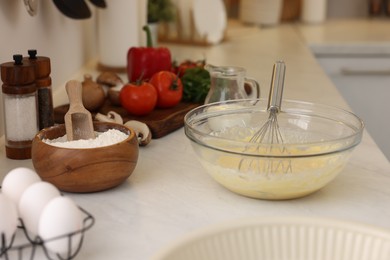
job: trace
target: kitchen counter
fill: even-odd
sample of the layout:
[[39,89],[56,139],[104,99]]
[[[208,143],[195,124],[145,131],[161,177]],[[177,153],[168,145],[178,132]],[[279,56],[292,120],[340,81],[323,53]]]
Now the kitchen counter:
[[[390,230],[390,164],[366,131],[362,141],[355,150],[347,166],[335,180],[323,189],[309,196],[295,200],[277,201],[256,200],[237,195],[223,188],[209,177],[197,160],[182,128],[162,138],[154,140],[146,147],[141,147],[138,164],[132,176],[123,184],[116,188],[103,192],[87,194],[65,194],[73,199],[95,217],[96,222],[92,229],[87,231],[83,247],[77,259],[148,259],[159,250],[189,232],[221,222],[251,216],[317,216],[341,219],[374,225]],[[219,45],[210,47],[196,47],[169,45],[175,59],[180,60],[188,58],[195,59],[206,58],[209,63],[217,65],[234,65],[246,67],[248,76],[257,78],[261,84],[262,96],[267,97],[273,63],[282,58],[287,64],[284,99],[296,99],[333,105],[349,109],[347,104],[318,64],[308,45],[315,43],[331,43],[327,37],[320,37],[323,26],[286,25],[270,28],[244,27],[232,25],[228,33],[228,39]],[[18,161],[6,159],[3,139],[0,148],[0,181],[10,169],[20,166],[32,167],[31,160]],[[82,75],[87,72],[96,75],[95,65],[93,61],[75,75],[75,79],[82,79]],[[67,99],[62,87],[55,94],[55,105],[65,103]],[[390,38],[383,41],[390,43]],[[352,41],[362,42],[356,38]]]
[[308,45],[316,55],[328,54],[347,55],[377,55],[381,57],[390,55],[390,35],[388,32],[390,25],[390,19],[369,19],[367,20],[332,20],[328,21],[323,25],[302,25],[298,26],[299,33]]

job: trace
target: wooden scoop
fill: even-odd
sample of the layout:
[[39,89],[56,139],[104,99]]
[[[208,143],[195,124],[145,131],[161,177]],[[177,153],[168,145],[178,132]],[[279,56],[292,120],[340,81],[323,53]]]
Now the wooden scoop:
[[83,139],[94,139],[95,137],[93,126],[91,113],[83,106],[82,99],[82,83],[75,80],[71,80],[66,83],[66,89],[69,99],[70,105],[69,109],[64,118],[67,137],[68,141]]

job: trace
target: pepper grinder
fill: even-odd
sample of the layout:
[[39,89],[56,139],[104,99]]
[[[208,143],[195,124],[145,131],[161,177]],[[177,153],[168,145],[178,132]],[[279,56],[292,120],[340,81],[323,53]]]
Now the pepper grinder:
[[52,92],[51,84],[52,86],[52,81],[50,76],[51,70],[50,58],[42,56],[37,56],[37,51],[33,49],[28,50],[29,57],[25,57],[24,60],[35,66],[35,75],[36,79],[35,81],[37,89],[38,101],[39,128],[40,130],[44,128],[49,127],[54,125],[54,113]]
[[6,156],[11,159],[27,159],[31,158],[31,150],[32,140],[38,131],[37,91],[35,81],[35,69],[33,65],[27,63],[23,63],[23,56],[18,54],[13,56],[14,61],[1,64],[1,73],[4,113],[5,140]]

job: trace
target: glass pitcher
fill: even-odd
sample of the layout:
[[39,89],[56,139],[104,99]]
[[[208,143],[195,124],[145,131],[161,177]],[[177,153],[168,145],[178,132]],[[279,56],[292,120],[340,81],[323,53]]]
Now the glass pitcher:
[[243,67],[227,66],[216,66],[209,64],[205,65],[205,69],[209,71],[211,79],[210,89],[207,95],[205,100],[205,104],[214,102],[230,100],[237,99],[260,98],[260,87],[258,82],[254,79],[246,77],[246,71]]

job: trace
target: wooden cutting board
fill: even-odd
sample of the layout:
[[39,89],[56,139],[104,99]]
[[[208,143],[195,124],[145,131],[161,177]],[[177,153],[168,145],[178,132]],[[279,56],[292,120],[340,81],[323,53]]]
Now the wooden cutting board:
[[[148,125],[152,133],[152,138],[155,139],[160,138],[184,126],[184,117],[187,112],[194,108],[199,106],[201,104],[191,103],[185,103],[183,102],[171,108],[163,109],[156,109],[151,113],[145,116],[135,116],[130,114],[123,108],[119,106],[112,105],[108,99],[103,106],[99,109],[98,113],[106,114],[110,111],[116,112],[123,117],[124,122],[131,120],[137,120],[143,122]],[[64,123],[64,116],[69,109],[69,105],[67,104],[65,105],[59,106],[54,109],[55,122],[60,124]],[[97,113],[92,113],[93,117]]]

